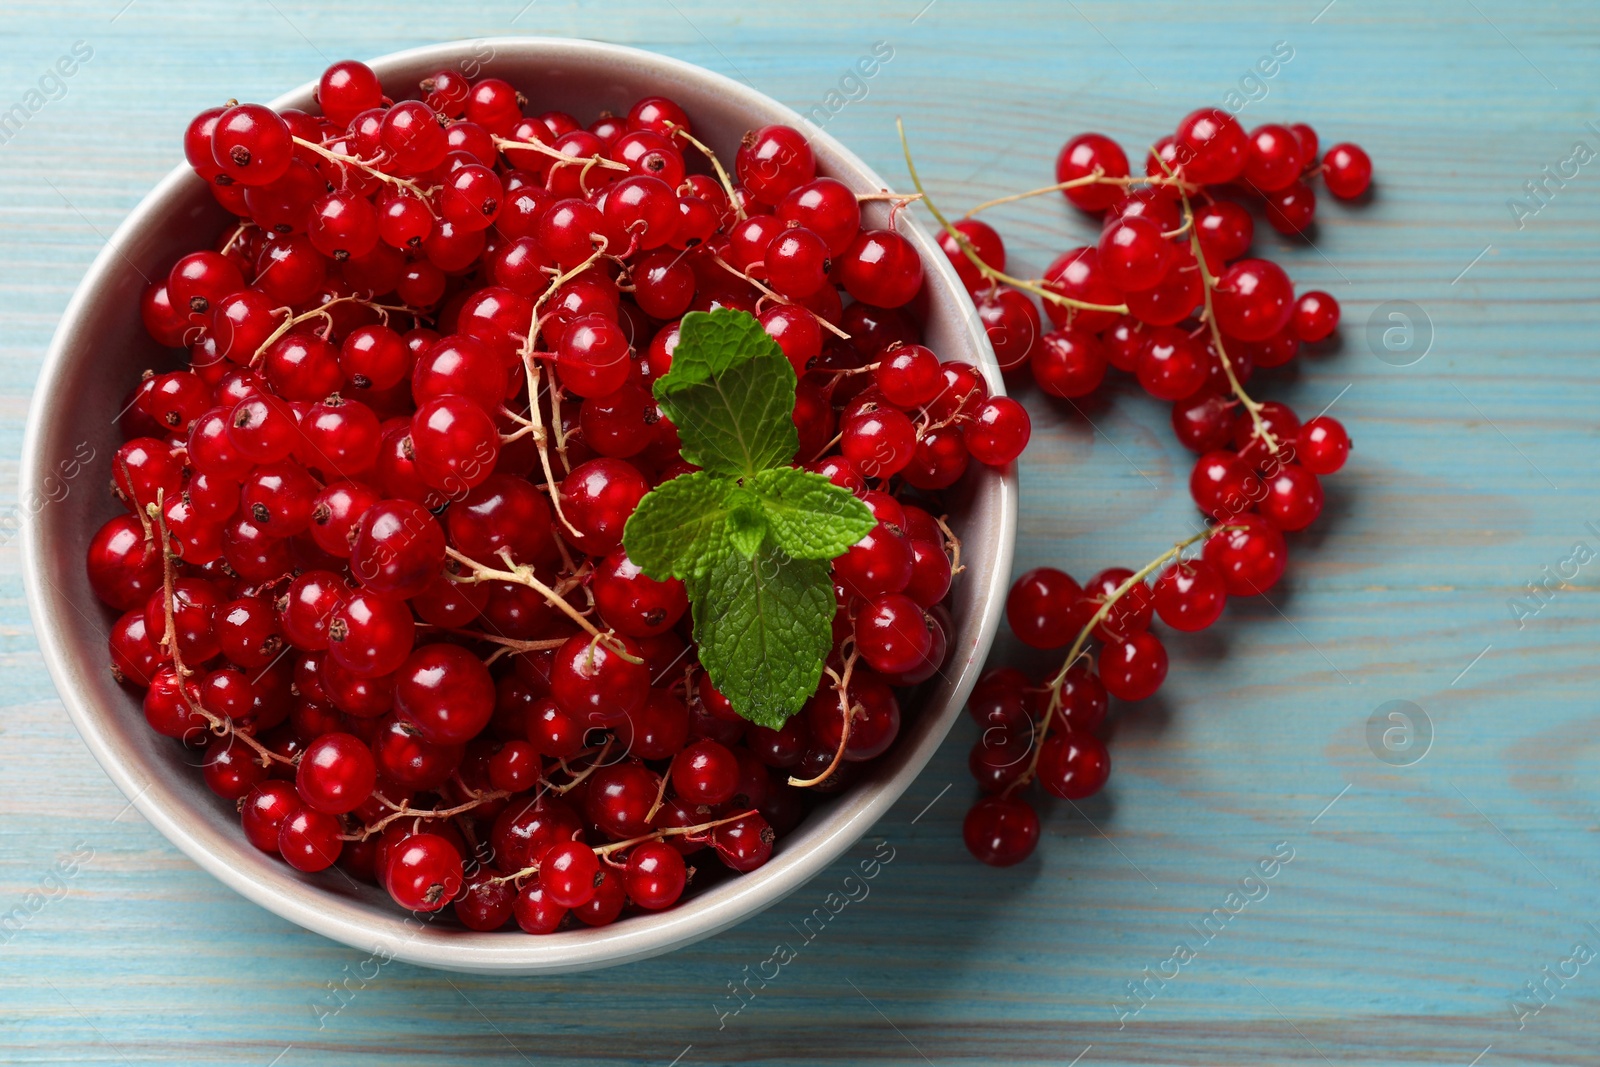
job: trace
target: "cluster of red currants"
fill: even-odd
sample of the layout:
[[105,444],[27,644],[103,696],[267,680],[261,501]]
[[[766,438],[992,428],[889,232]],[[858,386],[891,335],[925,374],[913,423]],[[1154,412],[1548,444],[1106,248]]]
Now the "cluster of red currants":
[[[745,136],[729,176],[675,102],[656,96],[582,126],[565,112],[525,115],[526,100],[507,82],[443,71],[420,83],[420,99],[392,100],[363,63],[337,62],[320,79],[317,114],[240,103],[206,110],[187,128],[185,154],[218,201],[238,217],[211,249],[186,255],[142,297],[144,326],[159,344],[187,351],[181,369],[147,373],[128,399],[112,487],[125,509],[94,536],[86,563],[95,594],[119,613],[109,632],[113,672],[143,696],[149,726],[197,752],[207,786],[238,805],[246,838],[303,872],[339,866],[420,912],[452,905],[466,927],[552,932],[571,915],[591,926],[676,903],[691,873],[684,858],[706,847],[735,872],[760,867],[817,793],[833,791],[893,743],[902,722],[895,689],[926,680],[944,663],[959,545],[940,519],[938,495],[976,460],[1009,463],[1029,437],[1024,409],[987,391],[975,367],[941,361],[920,342],[924,275],[916,249],[892,228],[862,228],[861,197],[817,170],[808,142],[792,128],[770,125]],[[670,367],[684,313],[722,307],[754,314],[798,371],[798,461],[859,494],[880,521],[836,562],[835,650],[815,699],[777,731],[745,722],[697,668],[683,583],[649,579],[621,548],[625,521],[651,487],[690,470],[650,388]]]
[[[1311,223],[1315,200],[1310,181],[1318,175],[1338,199],[1358,198],[1371,184],[1371,162],[1358,146],[1341,143],[1318,158],[1318,135],[1308,126],[1264,125],[1248,133],[1225,111],[1202,108],[1149,149],[1143,177],[1131,177],[1128,157],[1112,139],[1091,132],[1068,141],[1057,159],[1055,185],[986,203],[945,227],[941,243],[972,294],[1005,370],[1030,373],[1044,393],[1069,400],[1094,393],[1111,367],[1131,373],[1150,396],[1170,403],[1173,429],[1184,446],[1200,455],[1189,480],[1192,497],[1213,524],[1142,570],[1106,569],[1082,586],[1061,570],[1043,567],[1023,575],[1008,594],[1007,618],[1017,638],[1036,649],[1070,647],[1064,667],[1041,686],[1014,669],[993,670],[981,680],[968,708],[985,732],[970,754],[970,769],[985,794],[966,818],[965,840],[975,857],[995,865],[1015,864],[1031,853],[1038,839],[1038,815],[1015,793],[1036,779],[1049,794],[1075,801],[1096,793],[1108,779],[1110,756],[1095,732],[1107,715],[1108,695],[1132,702],[1154,695],[1167,674],[1167,652],[1149,626],[1154,616],[1176,631],[1199,631],[1217,620],[1229,596],[1260,595],[1278,582],[1288,558],[1284,535],[1310,526],[1324,507],[1320,479],[1344,466],[1351,443],[1341,423],[1325,414],[1303,423],[1286,404],[1254,400],[1243,388],[1255,369],[1287,365],[1302,347],[1326,340],[1338,327],[1339,304],[1324,291],[1296,292],[1281,266],[1250,254],[1254,222],[1244,203],[1259,200],[1272,227],[1287,235],[1301,234]],[[1099,242],[1065,252],[1033,283],[1005,274],[1005,248],[997,232],[972,215],[986,207],[1056,191],[1103,222]],[[1045,333],[1030,293],[1042,299],[1054,329]],[[1101,642],[1097,664],[1084,654],[1091,637]],[[1181,550],[1204,540],[1199,557],[1185,559]]]

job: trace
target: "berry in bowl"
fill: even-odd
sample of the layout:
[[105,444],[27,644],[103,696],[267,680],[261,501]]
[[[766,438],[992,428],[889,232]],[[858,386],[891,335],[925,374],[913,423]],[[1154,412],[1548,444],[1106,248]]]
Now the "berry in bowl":
[[187,161],[132,213],[74,297],[50,352],[29,427],[23,489],[31,492],[69,455],[112,486],[109,496],[78,489],[29,518],[29,592],[47,662],[90,749],[155,826],[218,878],[269,909],[329,937],[427,966],[504,974],[578,970],[639,959],[714,933],[773,903],[840,856],[907,789],[961,708],[995,632],[1015,534],[1014,460],[1028,433],[949,263],[859,159],[773,101],[706,71],[636,50],[579,41],[502,38],[332,65],[318,82],[267,105],[231,104],[202,112],[183,136]]

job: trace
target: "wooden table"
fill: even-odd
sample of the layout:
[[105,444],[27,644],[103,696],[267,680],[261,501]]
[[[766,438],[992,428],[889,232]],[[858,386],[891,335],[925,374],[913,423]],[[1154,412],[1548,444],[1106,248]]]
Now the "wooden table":
[[[487,980],[393,965],[362,974],[359,955],[289,925],[222,888],[140,820],[79,744],[36,654],[13,541],[0,546],[0,753],[0,912],[49,896],[0,950],[0,1061],[37,1063],[722,1063],[1557,1064],[1595,1062],[1600,896],[1596,894],[1596,564],[1568,570],[1520,621],[1508,605],[1584,545],[1600,551],[1596,335],[1600,161],[1526,194],[1581,143],[1600,151],[1600,8],[1575,2],[1007,3],[973,0],[724,5],[695,0],[462,4],[24,0],[0,24],[0,106],[24,95],[79,40],[93,55],[0,144],[0,495],[15,500],[15,463],[31,382],[60,310],[105,236],[175,159],[186,118],[225,98],[266,99],[344,56],[369,56],[436,39],[527,32],[591,36],[655,48],[736,76],[803,111],[824,104],[858,57],[887,41],[894,55],[827,124],[882,172],[902,180],[892,118],[905,116],[931,186],[950,207],[1045,183],[1060,143],[1086,128],[1147,144],[1194,106],[1245,98],[1244,122],[1302,120],[1369,149],[1379,176],[1371,204],[1324,203],[1314,245],[1262,233],[1257,246],[1345,305],[1342,345],[1256,382],[1306,414],[1333,403],[1358,447],[1270,603],[1236,603],[1212,633],[1172,641],[1173,672],[1160,697],[1120,714],[1110,788],[1079,810],[1056,805],[1035,859],[1007,872],[980,869],[961,848],[968,722],[876,833],[895,856],[876,881],[735,1017],[727,995],[843,877],[845,864],[742,928],[660,960],[561,980]],[[1026,460],[1019,570],[1051,561],[1079,575],[1153,557],[1192,521],[1183,454],[1158,406],[1124,383],[1080,415],[1028,394],[1037,432]],[[1017,262],[1032,270],[1093,232],[1052,198],[996,212]],[[1389,701],[1411,701],[1432,750],[1381,761],[1368,743],[1368,718]],[[1380,360],[1366,338],[1376,308],[1396,299],[1415,305],[1416,347]],[[1280,41],[1294,53],[1271,80],[1240,81]],[[1239,888],[1273,850],[1293,859]]]

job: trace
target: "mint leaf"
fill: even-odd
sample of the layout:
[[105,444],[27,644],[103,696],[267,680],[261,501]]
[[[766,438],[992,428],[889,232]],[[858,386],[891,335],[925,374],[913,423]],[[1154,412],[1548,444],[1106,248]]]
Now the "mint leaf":
[[739,490],[733,481],[701,472],[691,472],[662,483],[643,498],[625,525],[624,544],[628,557],[653,579],[662,580],[673,576],[687,581],[702,576],[713,562],[728,552],[728,518],[733,509],[732,494]]
[[675,386],[700,384],[711,380],[736,364],[760,355],[782,356],[782,350],[755,317],[735,309],[720,308],[709,312],[691,312],[683,316],[679,328],[679,337],[668,374],[663,378]]
[[769,540],[752,559],[725,553],[690,589],[700,660],[713,682],[745,719],[776,730],[814,694],[832,643],[831,624],[836,607],[827,561],[791,559]]
[[796,376],[786,357],[753,316],[727,308],[708,313],[696,312],[684,316],[671,370],[654,384],[654,396],[678,431],[684,459],[708,472],[742,478],[792,460],[798,447],[798,434],[793,422]]
[[728,495],[730,509],[727,526],[727,538],[734,549],[747,559],[756,555],[766,537],[768,530],[767,517],[760,498],[745,488],[733,488]]
[[877,521],[869,507],[848,490],[834,484],[821,474],[790,467],[782,467],[759,472],[746,481],[747,488],[760,497],[777,545],[793,559],[830,560],[844,552],[872,530]]

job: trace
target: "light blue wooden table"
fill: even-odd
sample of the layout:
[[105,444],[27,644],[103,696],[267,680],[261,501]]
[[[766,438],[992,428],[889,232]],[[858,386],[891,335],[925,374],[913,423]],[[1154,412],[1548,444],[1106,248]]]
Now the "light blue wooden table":
[[[1302,120],[1369,149],[1380,177],[1370,206],[1325,205],[1315,247],[1259,244],[1345,305],[1343,347],[1262,385],[1305,412],[1332,402],[1358,443],[1316,530],[1295,540],[1290,575],[1269,604],[1240,604],[1207,636],[1174,641],[1170,683],[1117,724],[1111,787],[1081,812],[1051,810],[1036,858],[1006,873],[978,868],[959,844],[971,726],[965,723],[877,833],[896,857],[871,887],[737,1016],[718,1022],[728,989],[833,888],[845,865],[747,925],[668,958],[560,981],[446,977],[400,964],[361,972],[361,958],[248,904],[199,871],[132,812],[77,741],[35,651],[13,541],[0,545],[0,909],[48,897],[0,947],[0,1061],[84,1064],[815,1063],[1466,1064],[1593,1063],[1600,1055],[1600,836],[1597,562],[1578,569],[1519,624],[1507,602],[1556,571],[1579,541],[1600,550],[1598,160],[1545,187],[1520,224],[1508,203],[1586,144],[1600,151],[1600,7],[1572,2],[1312,0],[1199,4],[958,0],[725,5],[691,1],[310,4],[299,0],[18,0],[0,21],[0,109],[23,99],[57,58],[82,40],[94,55],[21,125],[0,134],[0,502],[12,503],[26,399],[55,320],[102,239],[177,157],[177,135],[195,110],[227,98],[266,99],[344,56],[366,57],[437,39],[526,32],[590,36],[655,48],[739,78],[803,111],[823,102],[857,58],[886,40],[894,56],[828,126],[885,174],[902,178],[892,121],[906,116],[933,187],[951,207],[1043,183],[1061,141],[1087,128],[1145,144],[1199,103],[1220,103],[1280,40],[1295,54],[1242,111],[1245,121]],[[1026,458],[1019,569],[1054,562],[1078,574],[1152,557],[1188,522],[1187,463],[1157,406],[1123,387],[1078,418],[1031,396],[1036,443]],[[1042,202],[997,213],[1018,260],[1033,268],[1089,234],[1084,222]],[[1408,767],[1379,761],[1366,736],[1375,709],[1410,700],[1431,725],[1431,751]],[[1381,302],[1413,303],[1420,341],[1406,358],[1377,358],[1364,329]],[[1274,848],[1294,858],[1208,939],[1194,930]],[[1181,967],[1167,962],[1183,940],[1199,951]]]

